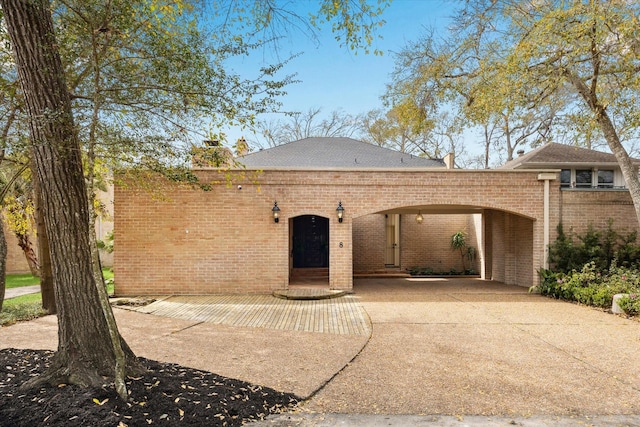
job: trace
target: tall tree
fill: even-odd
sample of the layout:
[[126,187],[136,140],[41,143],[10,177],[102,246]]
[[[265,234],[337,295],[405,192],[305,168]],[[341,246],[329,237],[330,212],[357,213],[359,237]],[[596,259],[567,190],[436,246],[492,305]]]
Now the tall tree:
[[261,121],[257,123],[258,132],[264,140],[268,146],[272,147],[308,137],[357,137],[361,129],[361,118],[357,116],[353,116],[342,111],[332,111],[328,117],[321,118],[321,108],[311,108],[305,112],[289,114],[288,120],[266,121]]
[[[552,0],[530,1],[508,0],[467,0],[457,15],[446,42],[439,42],[432,34],[405,52],[399,63],[401,72],[395,79],[399,88],[411,94],[422,92],[424,99],[436,105],[453,104],[476,123],[482,124],[498,117],[508,118],[512,130],[515,116],[522,124],[532,110],[541,113],[547,109],[554,114],[540,114],[534,129],[539,129],[541,138],[550,138],[549,125],[551,117],[564,115],[576,124],[570,131],[579,138],[585,135],[590,145],[593,138],[601,137],[616,157],[630,192],[640,223],[640,180],[624,145],[638,136],[640,117],[637,102],[640,91],[640,34],[640,4],[625,0]],[[525,132],[529,126],[519,126]]]
[[[5,155],[4,159],[14,164],[26,161],[31,157],[28,141],[28,123],[15,67],[15,62],[6,28],[2,26],[0,30],[0,37],[2,41],[0,49],[0,95],[3,101],[0,105],[0,121],[2,129],[0,144]],[[35,232],[37,243],[37,260],[43,309],[50,314],[56,313],[51,265],[49,257],[47,235],[44,225],[44,219],[36,196],[38,192],[33,190],[37,183],[25,174],[24,184],[19,187],[29,186],[32,191],[23,193],[19,196],[26,198],[25,202],[34,206]],[[12,167],[10,173],[16,172]],[[13,190],[9,187],[7,191]],[[34,254],[29,250],[30,255]],[[33,230],[29,230],[31,235]]]
[[633,200],[637,216],[640,223],[640,183],[637,172],[623,144],[629,129],[637,129],[640,119],[637,101],[640,91],[640,35],[638,31],[640,20],[640,4],[624,0],[593,0],[573,1],[551,0],[524,2],[512,0],[470,0],[458,17],[459,30],[476,51],[488,51],[490,61],[479,73],[486,69],[491,70],[496,82],[502,82],[508,97],[524,108],[535,109],[564,93],[573,96],[566,104],[588,129],[597,130],[603,137],[619,164]]
[[[80,138],[72,109],[72,97],[68,87],[79,88],[72,78],[68,81],[58,47],[83,52],[78,43],[80,39],[63,37],[60,45],[56,39],[49,0],[0,0],[13,51],[29,120],[34,177],[49,239],[58,314],[58,348],[52,364],[46,373],[27,382],[26,387],[38,385],[44,382],[77,384],[85,386],[102,384],[104,376],[115,378],[117,392],[125,399],[124,375],[141,369],[137,359],[119,335],[103,286],[97,284],[92,269],[88,221],[88,202],[82,162]],[[161,87],[138,84],[146,73],[154,75],[173,63],[150,60],[143,48],[149,43],[159,50],[172,41],[172,33],[163,31],[163,19],[184,19],[172,11],[187,3],[150,0],[136,3],[120,2],[121,6],[133,5],[124,13],[113,14],[114,18],[128,19],[145,10],[147,18],[123,31],[110,25],[90,27],[101,34],[125,35],[142,27],[158,29],[132,45],[129,51],[115,47],[115,55],[108,61],[112,74],[107,77],[104,68],[99,68],[104,80],[96,83],[96,65],[91,56],[81,56],[67,65],[81,68],[74,76],[82,79],[93,72],[88,96],[74,95],[74,100],[90,102],[84,109],[92,112],[85,117],[96,117],[94,102],[110,113],[113,121],[101,121],[106,136],[111,124],[117,129],[136,128],[125,118],[132,110],[140,117],[141,133],[119,134],[118,141],[136,144],[135,154],[121,148],[110,153],[114,156],[125,155],[125,160],[142,159],[144,165],[156,170],[157,162],[148,153],[163,153],[170,158],[175,147],[167,133],[148,131],[146,127],[169,123],[181,132],[179,123],[171,122],[181,108],[188,109],[193,98],[204,94],[188,92],[191,77],[206,80],[214,72],[225,75],[223,63],[193,70],[184,68],[178,80],[158,81]],[[387,3],[383,1],[372,7],[366,0],[348,0],[339,2],[322,0],[319,15],[312,17],[312,26],[321,19],[330,22],[350,48],[369,46],[373,27],[379,24],[377,17]],[[281,83],[254,85],[232,78],[215,80],[219,83],[205,93],[205,102],[197,104],[203,112],[207,106],[214,107],[213,101],[229,99],[231,103],[219,102],[223,110],[213,109],[227,122],[238,122],[243,116],[235,107],[249,101],[239,93],[251,95],[264,88],[267,100],[280,91]],[[276,1],[253,2],[253,21],[240,13],[238,22],[249,22],[253,32],[272,25]],[[196,22],[185,22],[188,35],[195,37],[182,39],[183,45],[203,41]],[[110,7],[117,2],[74,2],[70,0],[60,3],[71,9],[84,5]],[[108,92],[119,93],[120,104],[112,103],[113,109],[103,108]],[[182,101],[168,110],[161,106],[163,95]],[[241,34],[226,34],[241,47],[246,44]],[[196,60],[207,60],[213,51],[204,49],[196,56]],[[128,93],[135,89],[143,100],[126,101]],[[188,53],[182,52],[184,57],[167,55],[171,60],[188,62]],[[267,67],[260,72],[271,76],[277,69]],[[100,11],[98,7],[87,12],[86,17]],[[152,145],[159,141],[165,152]],[[107,48],[107,42],[101,44],[99,48]],[[115,84],[107,89],[106,82]]]
[[480,43],[473,37],[458,29],[442,40],[441,35],[431,31],[417,41],[409,43],[396,55],[396,66],[385,98],[394,103],[411,101],[431,116],[446,115],[457,123],[456,127],[448,129],[461,133],[466,129],[482,128],[486,130],[492,129],[491,138],[487,140],[488,132],[484,134],[484,163],[486,168],[490,163],[489,155],[494,152],[489,148],[494,147],[505,154],[506,160],[511,160],[519,147],[538,145],[550,138],[559,110],[563,104],[563,99],[559,95],[533,110],[523,106],[523,101],[510,89],[509,79],[517,80],[517,76],[498,74],[494,63],[501,57],[502,51],[496,52],[500,45],[492,42]]
[[463,127],[456,117],[451,116],[447,111],[435,112],[429,117],[416,106],[409,106],[404,103],[393,107],[388,111],[374,110],[369,112],[365,117],[363,123],[363,140],[373,144],[403,152],[434,159],[440,159],[449,153],[453,153],[457,159],[464,155],[466,151],[461,136]]
[[[6,284],[6,270],[7,248],[7,244],[5,235],[4,228],[0,222],[0,313],[2,309],[5,296]],[[0,220],[2,220],[2,213],[0,210]]]
[[399,151],[405,153],[435,157],[433,152],[428,145],[428,141],[434,126],[434,121],[427,119],[425,112],[409,100],[404,101],[392,106],[388,111],[374,110],[369,112],[363,120],[364,140],[370,143]]
[[27,387],[45,382],[58,383],[63,382],[85,386],[100,386],[104,376],[116,378],[116,387],[120,395],[126,398],[123,371],[133,372],[140,369],[137,359],[118,334],[109,304],[101,304],[100,287],[96,285],[93,274],[88,234],[87,194],[85,186],[79,140],[71,109],[71,100],[58,50],[48,0],[1,0],[4,18],[15,54],[17,67],[30,123],[30,134],[33,147],[33,158],[48,232],[55,285],[56,304],[58,311],[58,350],[48,372],[28,382]]

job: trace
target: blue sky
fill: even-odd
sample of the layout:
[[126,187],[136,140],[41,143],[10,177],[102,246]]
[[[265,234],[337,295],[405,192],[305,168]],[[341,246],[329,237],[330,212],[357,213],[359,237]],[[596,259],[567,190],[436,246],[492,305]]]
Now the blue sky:
[[[329,27],[318,33],[319,39],[317,43],[298,34],[280,44],[280,55],[286,57],[289,53],[302,52],[304,53],[287,64],[284,73],[289,74],[297,73],[296,78],[302,82],[288,86],[286,96],[281,99],[285,111],[307,111],[311,108],[321,108],[323,113],[327,115],[338,109],[353,115],[363,113],[378,108],[382,108],[380,97],[385,91],[385,85],[390,82],[390,75],[394,67],[394,52],[401,50],[407,42],[416,40],[430,28],[445,30],[457,2],[442,0],[394,0],[383,16],[387,22],[378,32],[384,38],[375,41],[373,47],[384,52],[382,56],[350,51],[345,47],[340,47]],[[264,62],[264,53],[257,53],[251,57],[244,59],[240,65],[249,69],[258,69]],[[231,145],[241,136],[245,136],[249,141],[256,138],[244,129],[227,129],[227,141]],[[317,2],[306,3],[312,8],[317,6]]]

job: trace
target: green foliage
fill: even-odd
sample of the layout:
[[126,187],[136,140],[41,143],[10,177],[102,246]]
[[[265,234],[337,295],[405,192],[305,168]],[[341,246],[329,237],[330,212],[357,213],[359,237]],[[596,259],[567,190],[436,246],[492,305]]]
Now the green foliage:
[[46,315],[46,313],[42,308],[42,303],[40,294],[32,294],[10,299],[4,301],[2,313],[0,311],[0,325],[5,326],[13,324],[20,321],[28,321]]
[[440,271],[433,269],[435,268],[427,267],[412,266],[407,269],[408,273],[413,276],[435,276],[470,275],[474,275],[477,273],[472,269],[467,269],[463,271],[459,271],[453,267],[447,271]]
[[617,265],[629,268],[640,268],[640,246],[636,244],[637,233],[633,232],[626,235],[622,235],[613,229],[613,221],[609,220],[606,230],[600,231],[590,226],[584,234],[579,236],[574,236],[573,233],[566,234],[561,224],[557,227],[558,237],[554,243],[549,246],[549,260],[552,270],[558,272],[568,273],[574,270],[580,270],[586,263],[593,262],[599,270],[608,270],[615,260]]
[[[318,14],[311,16],[311,24],[317,26],[325,22],[331,23],[333,32],[337,41],[353,50],[364,48],[365,53],[369,53],[369,48],[375,37],[375,30],[386,22],[379,18],[392,0],[379,0],[372,4],[367,0],[354,0],[346,1],[324,0],[320,3],[320,10]],[[373,54],[382,55],[381,51],[375,49]]]
[[102,272],[108,295],[113,295],[114,293],[114,288],[115,284],[114,273],[112,269],[108,268],[104,268],[103,267]]
[[114,235],[113,231],[109,231],[105,236],[105,240],[97,240],[97,244],[98,248],[103,250],[107,252],[108,253],[112,253],[114,249]]
[[626,313],[630,315],[635,316],[640,314],[640,294],[636,293],[632,293],[619,299],[618,302],[619,307]]
[[562,273],[555,273],[549,270],[541,269],[539,273],[541,277],[541,284],[531,290],[554,298],[579,302],[583,304],[610,309],[614,294],[625,293],[635,294],[640,293],[640,270],[616,266],[614,262],[608,272],[601,272],[593,261],[584,265],[582,269],[568,274]]
[[[552,270],[540,269],[541,284],[530,289],[554,298],[575,301],[588,305],[606,308],[611,308],[613,296],[619,293],[637,294],[640,290],[640,248],[636,243],[636,232],[624,236],[613,230],[613,221],[609,220],[607,228],[603,230],[596,230],[591,226],[582,236],[567,235],[560,224],[558,228],[558,239],[550,246],[549,255]],[[633,311],[636,301],[626,301],[630,315]]]
[[[432,110],[446,110],[466,119],[465,126],[485,127],[485,142],[488,156],[490,147],[500,144],[510,158],[516,146],[536,146],[551,140],[558,142],[583,145],[606,141],[624,169],[626,155],[620,141],[634,141],[638,138],[640,118],[637,101],[640,90],[640,79],[638,75],[638,31],[640,3],[627,1],[573,1],[469,0],[460,3],[446,34],[432,29],[421,39],[407,45],[398,55],[393,80],[387,95],[394,106],[408,98],[433,116]],[[637,181],[637,174],[624,171],[627,182]]]
[[409,274],[413,276],[428,276],[436,274],[432,268],[428,267],[423,267],[413,266],[408,269]]
[[460,253],[462,264],[462,270],[467,274],[473,274],[473,268],[467,268],[466,265],[465,260],[468,260],[471,265],[476,258],[476,248],[469,246],[467,246],[466,235],[463,231],[458,231],[451,236],[450,245],[451,249]]

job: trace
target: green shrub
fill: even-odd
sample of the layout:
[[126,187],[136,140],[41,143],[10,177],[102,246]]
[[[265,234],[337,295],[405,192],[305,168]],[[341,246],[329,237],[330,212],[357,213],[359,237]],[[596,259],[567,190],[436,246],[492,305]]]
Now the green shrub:
[[586,263],[580,271],[574,271],[568,274],[554,272],[550,270],[541,269],[539,273],[541,277],[541,284],[531,289],[551,297],[578,302],[583,304],[605,308],[611,307],[613,296],[619,293],[640,293],[640,271],[617,266],[614,260],[609,271],[605,273],[600,271],[595,262]]
[[2,312],[0,312],[0,326],[5,326],[13,324],[19,321],[28,321],[46,315],[46,313],[42,308],[42,303],[40,299],[30,300],[34,298],[25,299],[26,302],[15,302],[11,300],[5,301]]
[[613,229],[613,222],[610,218],[606,230],[597,230],[590,226],[585,234],[576,236],[572,232],[566,234],[561,223],[557,228],[558,236],[555,242],[549,246],[549,261],[553,271],[568,273],[572,271],[580,271],[585,264],[593,262],[597,269],[602,271],[610,269],[615,260],[618,265],[630,268],[640,269],[640,246],[636,243],[637,233],[633,232],[626,235],[622,235]]
[[634,316],[640,314],[640,294],[636,293],[632,293],[627,296],[623,297],[618,300],[618,304],[621,309],[626,313]]
[[429,267],[421,267],[413,266],[415,267],[410,267],[408,270],[411,275],[414,276],[426,276],[433,275],[435,274],[433,269]]

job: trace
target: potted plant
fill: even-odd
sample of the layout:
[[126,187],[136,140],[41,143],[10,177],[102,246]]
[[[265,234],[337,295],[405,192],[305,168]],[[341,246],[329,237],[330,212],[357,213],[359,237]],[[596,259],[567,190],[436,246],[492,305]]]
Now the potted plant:
[[471,246],[467,246],[466,235],[463,231],[458,231],[452,235],[450,245],[452,250],[459,251],[461,258],[463,274],[470,273],[471,269],[466,267],[465,258],[471,263],[475,260],[476,256],[476,252],[475,248]]

